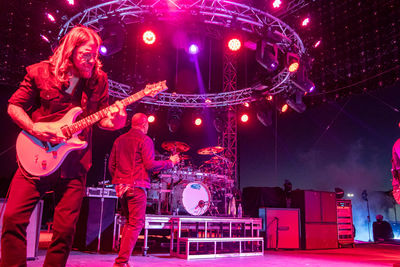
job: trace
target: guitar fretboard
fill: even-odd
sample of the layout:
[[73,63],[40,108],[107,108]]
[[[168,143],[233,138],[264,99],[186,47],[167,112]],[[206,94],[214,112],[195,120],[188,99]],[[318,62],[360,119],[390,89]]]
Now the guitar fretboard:
[[[111,112],[112,109],[116,107],[116,104],[113,104],[80,120],[75,122],[67,127],[68,131],[71,135],[88,127],[92,125],[102,119],[106,117],[109,112]],[[146,95],[143,90],[140,91],[120,101],[123,105],[125,107],[138,100],[142,98]]]

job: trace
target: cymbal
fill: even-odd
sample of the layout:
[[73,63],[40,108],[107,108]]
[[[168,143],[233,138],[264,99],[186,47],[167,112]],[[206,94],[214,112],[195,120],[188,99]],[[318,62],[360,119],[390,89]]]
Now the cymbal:
[[208,147],[204,148],[198,150],[197,153],[201,155],[211,155],[219,153],[225,150],[224,149],[224,148],[220,146],[216,146],[212,147]]
[[164,149],[170,152],[175,153],[187,152],[190,148],[190,146],[183,142],[175,141],[164,141],[161,146]]
[[210,159],[204,162],[204,163],[209,164],[217,164],[221,162],[222,160],[222,159],[216,156],[215,156]]

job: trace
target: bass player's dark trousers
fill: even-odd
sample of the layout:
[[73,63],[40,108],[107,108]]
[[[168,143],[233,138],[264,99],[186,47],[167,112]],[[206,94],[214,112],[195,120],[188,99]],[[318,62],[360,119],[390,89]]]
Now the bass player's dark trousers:
[[26,178],[19,168],[14,176],[10,186],[10,190],[4,215],[1,242],[1,267],[18,266],[26,266],[26,230],[31,215],[37,203],[44,194],[49,191],[54,191],[55,195],[55,207],[53,223],[53,237],[45,258],[44,266],[65,266],[72,246],[75,229],[75,225],[78,219],[85,188],[85,177],[69,179],[59,177],[59,171],[51,175],[37,179]]

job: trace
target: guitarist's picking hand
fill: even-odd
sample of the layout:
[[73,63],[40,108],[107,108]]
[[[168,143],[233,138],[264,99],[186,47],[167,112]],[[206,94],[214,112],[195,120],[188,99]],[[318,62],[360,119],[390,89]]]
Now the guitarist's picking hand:
[[51,126],[51,124],[38,122],[33,124],[33,128],[32,129],[31,134],[37,138],[42,141],[54,143],[60,143],[66,140],[65,136],[63,135],[59,129]]

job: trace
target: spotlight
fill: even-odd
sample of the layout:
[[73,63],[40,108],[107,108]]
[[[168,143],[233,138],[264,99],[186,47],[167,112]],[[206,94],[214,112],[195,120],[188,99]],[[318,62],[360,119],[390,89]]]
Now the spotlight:
[[272,125],[272,108],[270,103],[268,102],[263,101],[259,102],[256,102],[255,109],[256,107],[257,115],[257,119],[266,127],[268,127]]
[[196,117],[198,118],[195,118],[194,122],[196,126],[200,126],[202,123],[202,119],[200,117]]
[[272,125],[272,112],[270,110],[266,111],[261,111],[261,110],[257,112],[257,119],[266,127],[268,127]]
[[149,123],[153,123],[155,120],[155,116],[153,115],[149,115],[148,117],[148,121]]
[[247,107],[246,108],[250,107],[250,104],[247,102],[243,103],[243,106]]
[[281,0],[274,0],[273,5],[274,8],[279,8],[281,5],[282,4]]
[[315,48],[316,48],[320,45],[321,41],[322,40],[318,40],[313,46]]
[[105,55],[107,55],[107,48],[103,45],[101,45],[99,50],[100,54]]
[[306,57],[302,59],[302,61],[301,66],[300,66],[298,71],[297,71],[295,79],[292,79],[293,84],[298,88],[304,92],[307,93],[311,93],[315,88],[315,84],[307,78],[307,70],[312,68],[311,67],[311,62],[312,60]]
[[49,21],[54,22],[55,22],[55,19],[53,15],[49,13],[46,13],[46,15]]
[[244,123],[248,122],[249,118],[250,117],[246,114],[242,114],[241,117],[241,121]]
[[336,199],[342,199],[344,195],[344,190],[340,188],[337,187],[334,189],[336,194]]
[[43,40],[48,43],[50,43],[49,39],[44,35],[40,34],[40,36],[42,39]]
[[235,38],[231,39],[230,39],[228,43],[228,46],[231,51],[238,51],[241,47],[241,41],[239,39]]
[[292,82],[298,87],[298,88],[307,93],[311,93],[315,88],[315,84],[311,81],[305,77],[304,77],[300,80],[296,80]]
[[305,18],[302,22],[302,26],[304,27],[308,25],[310,21],[310,19],[309,18]]
[[285,103],[280,109],[281,112],[283,113],[287,111],[289,106],[287,106],[289,105]]
[[143,33],[143,40],[145,44],[150,45],[154,44],[156,40],[156,36],[154,32],[150,30],[148,30]]
[[70,5],[74,5],[74,3],[75,5],[74,0],[67,0],[67,3]]
[[287,53],[287,65],[289,72],[291,72],[292,73],[297,71],[300,65],[299,60],[299,56],[293,53]]
[[180,124],[180,120],[182,112],[181,110],[174,108],[176,109],[170,109],[168,112],[167,118],[167,122],[168,128],[171,133],[174,133],[178,131]]
[[103,41],[102,46],[104,46],[106,50],[103,49],[103,55],[108,56],[112,55],[122,50],[125,40],[126,34],[125,29],[121,24],[119,21],[114,18],[112,19],[104,20],[100,20],[99,23],[103,28],[101,32],[100,33],[101,36]]
[[191,44],[188,49],[189,53],[193,55],[198,54],[199,50],[199,46],[196,44]]
[[226,120],[227,122],[226,114],[221,112],[220,114],[217,114],[213,122],[215,128],[218,133],[221,133],[225,131],[226,127]]
[[302,96],[303,96],[301,92],[296,92],[293,96],[292,94],[292,98],[288,98],[286,101],[287,104],[294,110],[299,113],[303,113],[306,109],[306,105],[304,104],[302,100]]
[[268,71],[272,72],[276,70],[279,64],[278,61],[278,46],[275,44],[271,44],[265,41],[266,40],[261,40],[257,43],[256,54],[256,61]]

